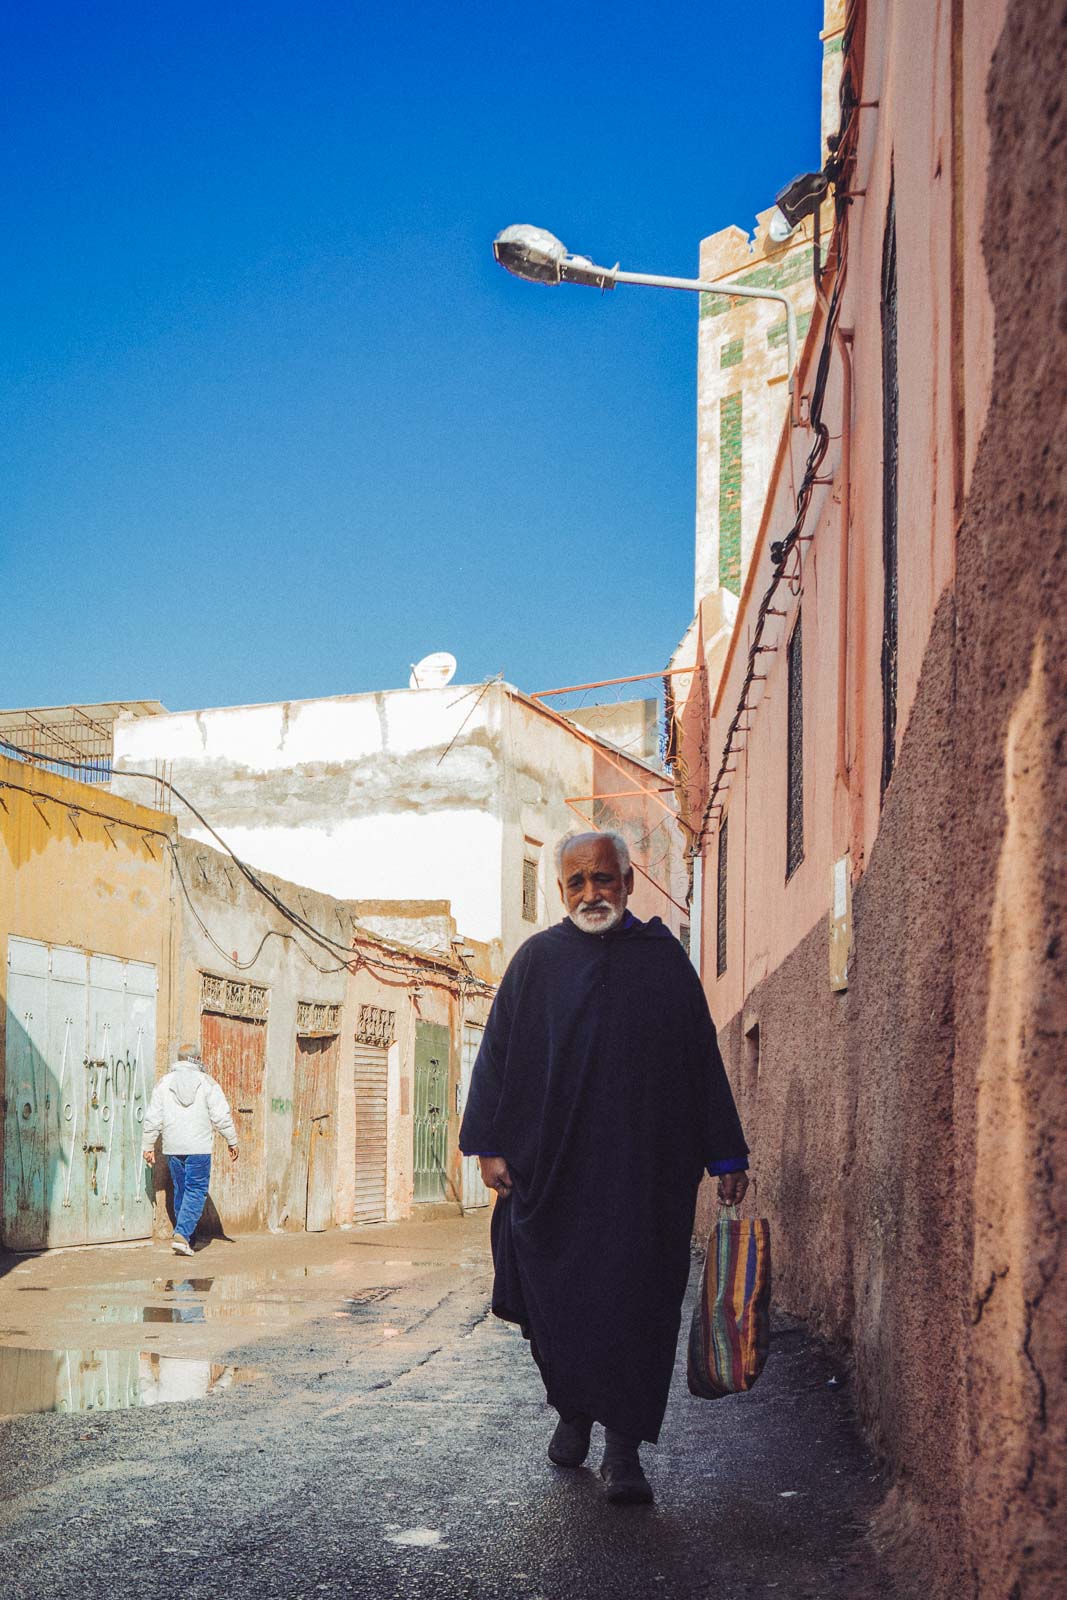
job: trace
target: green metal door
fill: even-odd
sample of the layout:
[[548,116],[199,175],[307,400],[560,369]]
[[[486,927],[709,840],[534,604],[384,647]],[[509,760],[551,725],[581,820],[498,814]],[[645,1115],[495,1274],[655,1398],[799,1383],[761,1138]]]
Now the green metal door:
[[156,972],[153,966],[12,936],[8,939],[5,1138],[3,1170],[3,1240],[10,1249],[31,1249],[151,1236],[153,1213],[149,1173],[140,1156],[141,1127],[155,1067]]
[[416,1026],[415,1057],[414,1142],[414,1202],[439,1202],[446,1196],[445,1173],[447,1157],[449,1060],[449,1029],[441,1024],[418,1022]]

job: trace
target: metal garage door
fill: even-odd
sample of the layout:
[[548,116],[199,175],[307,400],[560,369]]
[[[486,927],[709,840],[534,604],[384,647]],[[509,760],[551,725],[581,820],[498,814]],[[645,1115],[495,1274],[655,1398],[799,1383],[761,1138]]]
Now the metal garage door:
[[[482,1179],[477,1155],[463,1158],[462,1189],[463,1210],[468,1210],[488,1205],[492,1198]],[[465,1111],[474,1063],[484,1035],[484,1026],[465,1023],[463,1030],[463,1040],[460,1115]]]
[[357,1043],[355,1049],[355,1190],[353,1218],[356,1223],[367,1223],[384,1220],[386,1215],[388,1052],[384,1047]]
[[151,1177],[141,1158],[141,1129],[154,1076],[157,978],[155,966],[12,936],[8,941],[8,965],[3,1206],[4,1239],[9,1248],[23,1249],[149,1237],[152,1229]]

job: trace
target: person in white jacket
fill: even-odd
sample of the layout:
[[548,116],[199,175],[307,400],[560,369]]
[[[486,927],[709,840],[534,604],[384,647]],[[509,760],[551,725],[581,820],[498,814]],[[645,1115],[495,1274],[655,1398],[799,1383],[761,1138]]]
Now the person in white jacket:
[[239,1157],[237,1134],[229,1105],[219,1084],[206,1073],[198,1047],[184,1044],[179,1051],[176,1066],[156,1084],[143,1123],[143,1155],[148,1166],[155,1166],[155,1141],[161,1132],[163,1152],[167,1159],[173,1183],[175,1228],[171,1247],[180,1255],[193,1256],[192,1239],[207,1199],[210,1180],[213,1136],[216,1129],[228,1143],[230,1159],[235,1163]]

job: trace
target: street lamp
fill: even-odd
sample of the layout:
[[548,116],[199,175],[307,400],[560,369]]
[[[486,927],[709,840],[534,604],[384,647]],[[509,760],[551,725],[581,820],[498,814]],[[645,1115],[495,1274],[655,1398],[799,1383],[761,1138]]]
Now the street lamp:
[[730,297],[766,299],[779,303],[785,308],[786,322],[789,394],[793,396],[798,337],[795,308],[786,294],[770,289],[621,271],[618,265],[609,268],[594,264],[590,258],[570,253],[560,240],[547,231],[530,225],[521,224],[507,227],[494,239],[493,250],[496,260],[510,272],[529,281],[545,284],[573,283],[610,290],[620,283],[693,291]]

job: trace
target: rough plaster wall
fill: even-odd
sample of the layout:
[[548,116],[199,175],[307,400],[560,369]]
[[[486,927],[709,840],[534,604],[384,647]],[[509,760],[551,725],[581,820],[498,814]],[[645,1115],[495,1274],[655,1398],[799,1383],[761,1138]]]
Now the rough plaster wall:
[[[1065,532],[1064,374],[1067,369],[1067,208],[1063,180],[1067,135],[1067,17],[1063,9],[1014,0],[994,57],[987,91],[992,155],[983,247],[996,326],[993,393],[958,539],[960,777],[968,803],[957,812],[958,934],[956,973],[957,1048],[974,1100],[972,1317],[976,1318],[967,1377],[976,1468],[965,1499],[974,1567],[982,1573],[982,1595],[1057,1598],[1067,1589],[1067,1439],[1065,1433],[1067,1306],[1063,1219],[1067,1213],[1067,859],[1063,820],[1067,813],[1067,538]],[[1040,253],[1022,274],[1014,240],[1041,240]]]
[[[927,1573],[931,1595],[949,1594],[962,1563],[959,1508],[963,1469],[957,1439],[962,1397],[961,1317],[963,1232],[953,1141],[952,912],[948,820],[954,809],[951,722],[954,621],[951,597],[945,597],[935,619],[924,670],[870,864],[854,898],[854,946],[849,990],[835,995],[828,985],[827,926],[821,923],[749,997],[743,1012],[722,1029],[722,1047],[738,1096],[759,1182],[759,1206],[772,1221],[778,1303],[812,1320],[823,1334],[853,1347],[858,1406],[876,1442],[898,1472],[902,1504],[890,1531],[908,1530],[909,1555]],[[703,1229],[711,1219],[712,1184],[705,1184],[700,1213]],[[755,1077],[754,1047],[745,1034],[759,1025],[759,1074]]]
[[[296,1006],[305,1000],[345,1005],[348,994],[348,971],[320,972],[317,967],[337,967],[344,958],[316,952],[313,966],[290,936],[290,925],[256,892],[221,853],[198,842],[182,838],[177,846],[181,871],[193,908],[182,898],[182,1038],[200,1040],[200,975],[201,970],[269,985],[270,1007],[266,1024],[265,1069],[262,1102],[264,1169],[260,1226],[295,1226],[305,1196],[294,1193],[293,1149]],[[307,917],[314,926],[345,943],[352,924],[346,908],[327,897],[278,879],[269,879],[272,888]],[[351,1150],[351,1138],[341,1145],[351,1119],[343,1085],[351,1082],[353,1021],[346,1010],[342,1012],[337,1130],[340,1213],[334,1220],[344,1221],[344,1196],[352,1189],[342,1170],[342,1149]],[[235,969],[215,946],[228,953],[236,950],[241,961],[256,960],[242,970]],[[210,931],[211,939],[202,929],[196,915]]]
[[[773,1219],[779,1299],[854,1343],[858,1403],[899,1478],[882,1530],[922,1574],[927,1595],[1059,1600],[1067,1583],[1067,1439],[1064,1427],[1067,1308],[1063,1234],[1067,1203],[1067,1050],[1067,858],[1062,820],[1067,813],[1067,615],[1063,374],[1067,367],[1064,267],[1067,17],[1016,0],[996,52],[988,88],[993,155],[983,239],[997,325],[993,394],[959,530],[955,592],[940,605],[869,867],[855,895],[855,940],[850,991],[837,998],[827,988],[825,931],[817,928],[723,1030],[723,1044],[756,1150],[762,1203]],[[1041,261],[1021,283],[1014,240],[1041,235]],[[759,1018],[763,1065],[754,1090],[743,1026]],[[788,1084],[802,1062],[803,1094]]]

